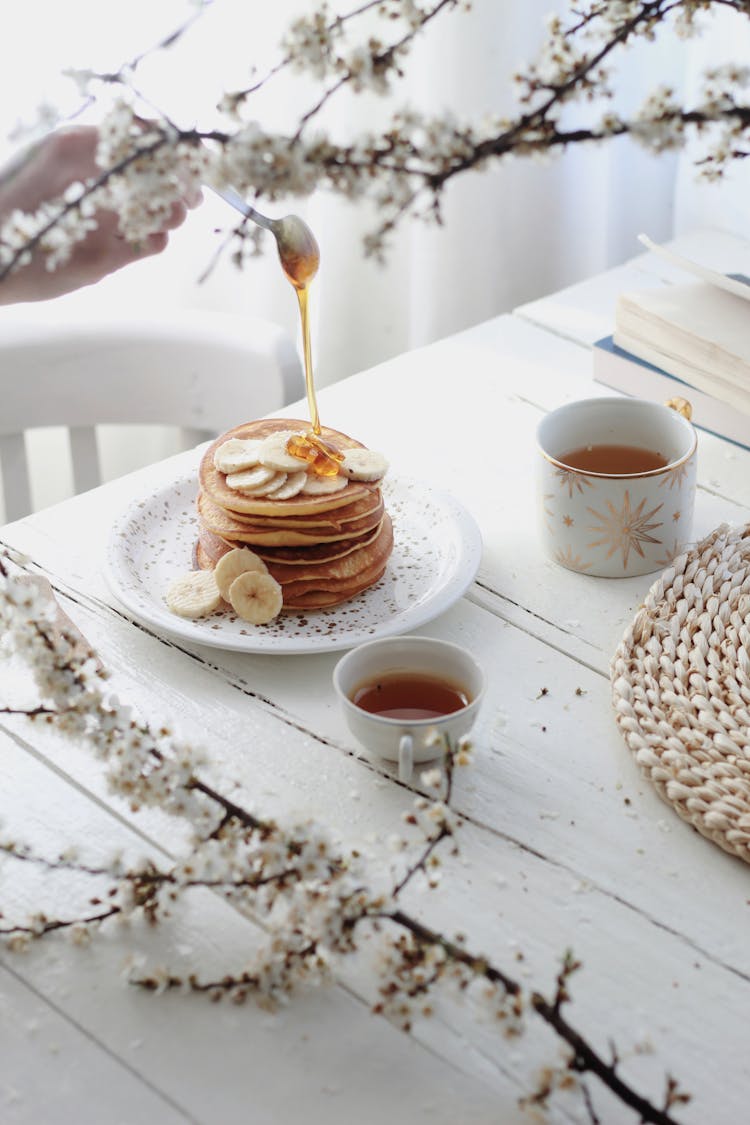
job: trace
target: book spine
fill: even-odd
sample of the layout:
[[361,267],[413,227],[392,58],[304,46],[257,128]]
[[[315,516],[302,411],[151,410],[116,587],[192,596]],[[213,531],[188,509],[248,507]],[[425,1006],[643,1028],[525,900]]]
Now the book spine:
[[610,336],[593,344],[593,376],[595,381],[612,389],[662,404],[673,397],[683,397],[689,401],[693,410],[692,422],[698,427],[750,449],[750,416],[739,411],[732,405],[716,398],[618,347]]

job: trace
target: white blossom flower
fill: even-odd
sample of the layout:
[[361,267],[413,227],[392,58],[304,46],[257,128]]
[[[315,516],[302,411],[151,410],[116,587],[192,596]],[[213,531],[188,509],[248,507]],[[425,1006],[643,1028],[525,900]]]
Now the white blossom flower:
[[425,788],[437,789],[441,787],[443,782],[443,776],[442,772],[438,767],[422,772],[420,776],[420,781]]

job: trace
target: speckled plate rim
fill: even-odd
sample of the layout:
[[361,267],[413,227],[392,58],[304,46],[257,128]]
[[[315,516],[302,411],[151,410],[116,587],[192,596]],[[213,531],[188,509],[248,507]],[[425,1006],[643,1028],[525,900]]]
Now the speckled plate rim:
[[[188,549],[178,562],[161,564],[154,581],[145,580],[141,571],[136,574],[127,548],[132,537],[138,535],[138,524],[156,510],[160,513],[161,543],[168,542],[171,531],[183,538],[197,535],[196,517],[183,512],[170,514],[170,503],[180,496],[193,507],[198,488],[194,473],[183,474],[144,495],[135,498],[113,524],[106,547],[103,572],[113,594],[135,619],[172,638],[231,651],[282,655],[340,651],[377,638],[409,632],[439,616],[464,594],[476,576],[481,561],[482,539],[478,524],[456,498],[423,482],[403,477],[389,477],[383,485],[384,497],[394,524],[394,551],[382,581],[352,601],[332,609],[282,615],[280,628],[284,630],[290,620],[289,636],[269,631],[272,627],[254,627],[237,621],[230,612],[222,611],[200,620],[181,619],[168,611],[162,599],[168,580],[191,569],[192,561]],[[388,608],[388,599],[398,594],[399,570],[412,576],[419,589],[418,598],[409,604]]]

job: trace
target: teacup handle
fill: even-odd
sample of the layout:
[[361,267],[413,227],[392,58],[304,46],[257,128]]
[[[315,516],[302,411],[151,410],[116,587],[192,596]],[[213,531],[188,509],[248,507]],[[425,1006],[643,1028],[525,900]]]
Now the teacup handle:
[[413,737],[409,734],[405,734],[400,738],[399,745],[399,754],[398,758],[399,768],[399,780],[402,782],[410,782],[413,770]]

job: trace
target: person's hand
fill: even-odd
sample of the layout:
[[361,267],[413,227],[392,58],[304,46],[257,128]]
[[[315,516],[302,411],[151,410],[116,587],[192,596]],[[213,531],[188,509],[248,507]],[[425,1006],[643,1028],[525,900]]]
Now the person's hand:
[[[33,253],[30,263],[0,280],[0,304],[49,299],[98,281],[108,274],[142,258],[161,252],[167,245],[168,231],[180,226],[188,210],[184,201],[173,205],[169,218],[160,232],[151,235],[138,246],[131,244],[118,232],[118,215],[105,211],[96,212],[97,227],[74,247],[68,260],[52,271],[48,270],[42,252]],[[77,126],[59,130],[27,150],[0,172],[0,222],[16,209],[32,213],[45,201],[59,197],[71,183],[97,177],[101,171],[94,162],[98,138],[96,127]],[[199,199],[189,201],[193,207]]]

